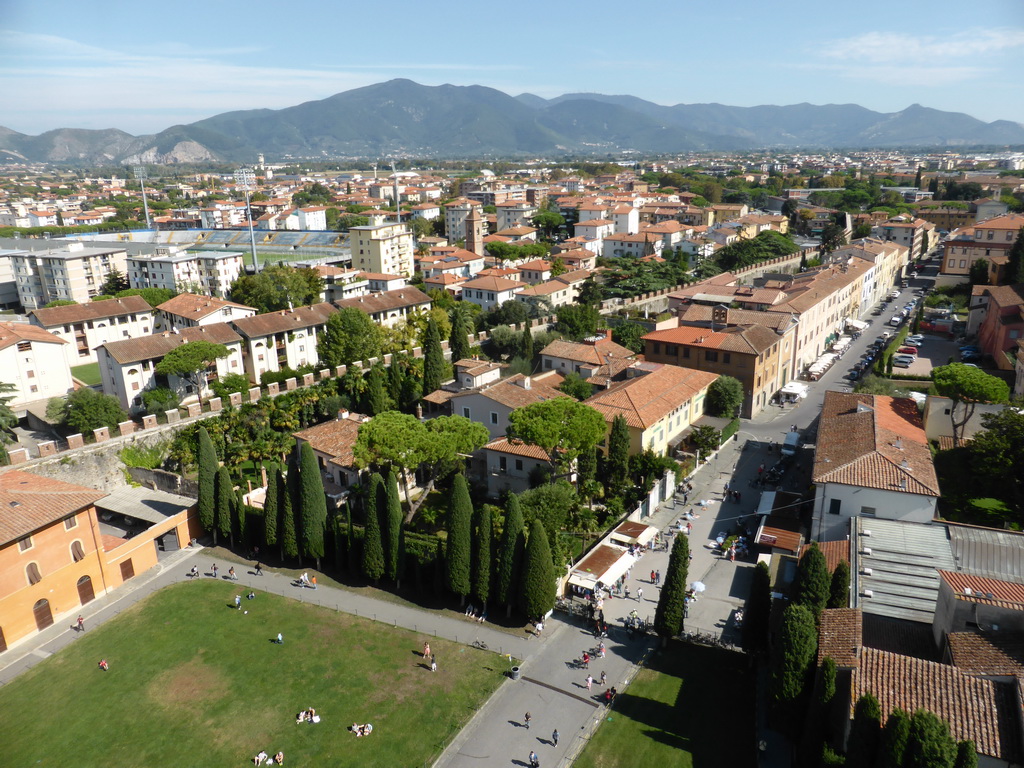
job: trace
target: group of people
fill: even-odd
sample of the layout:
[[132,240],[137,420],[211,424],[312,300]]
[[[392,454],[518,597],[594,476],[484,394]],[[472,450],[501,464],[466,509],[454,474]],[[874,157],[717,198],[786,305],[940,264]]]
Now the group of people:
[[354,724],[348,729],[358,737],[367,736],[373,732],[373,725],[369,723],[365,724],[352,723]]
[[316,714],[315,708],[311,707],[301,711],[296,716],[296,724],[305,722],[312,723],[317,723],[321,720]]
[[261,750],[253,759],[253,763],[258,766],[264,762],[269,765],[274,764],[279,765],[283,764],[284,759],[284,755],[282,751],[279,751],[274,757],[270,757],[265,751]]
[[317,588],[317,583],[315,574],[311,579],[307,572],[303,572],[297,581],[300,586],[306,587]]
[[472,603],[469,603],[465,611],[465,616],[475,620],[480,623],[486,622],[487,613],[486,608],[482,608],[478,611]]

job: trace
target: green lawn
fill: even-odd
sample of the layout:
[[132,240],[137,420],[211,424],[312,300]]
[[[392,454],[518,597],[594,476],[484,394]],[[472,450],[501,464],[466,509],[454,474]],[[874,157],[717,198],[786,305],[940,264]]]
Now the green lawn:
[[636,766],[670,766],[679,768],[724,766],[747,768],[754,765],[754,681],[743,656],[729,651],[673,643],[653,657],[625,692],[620,693],[616,703],[575,764],[576,768],[632,768]]
[[[172,766],[214,768],[246,765],[258,751],[283,751],[289,766],[419,766],[432,759],[499,685],[507,665],[503,657],[431,638],[440,671],[432,674],[420,658],[423,636],[265,593],[242,603],[247,615],[233,608],[233,598],[242,588],[210,579],[168,587],[102,627],[91,629],[65,649],[0,690],[0,741],[4,765],[88,768]],[[295,724],[295,713],[312,705],[323,718],[320,724]],[[374,724],[373,736],[358,739],[345,729],[354,722]],[[101,657],[110,662],[108,673],[96,668]],[[270,642],[281,631],[284,645]]]
[[101,375],[98,363],[90,363],[70,368],[72,376],[88,386],[95,386],[101,384]]

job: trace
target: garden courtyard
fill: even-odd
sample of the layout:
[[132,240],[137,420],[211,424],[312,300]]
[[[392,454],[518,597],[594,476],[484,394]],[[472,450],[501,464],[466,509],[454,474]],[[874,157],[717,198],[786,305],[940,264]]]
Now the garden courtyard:
[[[99,628],[89,629],[69,647],[0,689],[0,741],[5,765],[139,768],[161,765],[209,768],[250,765],[257,752],[284,753],[286,765],[364,766],[369,765],[419,766],[430,763],[498,686],[507,667],[501,656],[262,592],[247,601],[243,588],[225,581],[199,580],[166,588]],[[357,738],[346,729],[355,722],[373,724],[371,736]],[[313,706],[321,722],[296,724],[296,713]],[[420,654],[428,638],[439,669],[434,674]],[[242,610],[235,609],[234,595],[242,594]],[[98,669],[100,659],[108,661],[109,672]],[[281,632],[284,644],[273,642]]]

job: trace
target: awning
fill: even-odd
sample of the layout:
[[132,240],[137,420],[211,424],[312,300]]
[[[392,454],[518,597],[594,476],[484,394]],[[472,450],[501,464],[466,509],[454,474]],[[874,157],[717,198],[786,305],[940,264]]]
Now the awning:
[[585,589],[594,589],[598,581],[606,585],[615,582],[631,568],[636,561],[635,557],[629,555],[627,551],[616,546],[606,545],[599,545],[578,563],[570,574],[569,583]]
[[775,505],[776,493],[775,491],[764,491],[761,495],[755,514],[758,515],[769,515],[772,511]]
[[847,318],[845,322],[847,326],[854,328],[861,331],[869,327],[869,323],[852,318]]
[[809,391],[809,386],[797,381],[791,381],[784,386],[780,391],[786,395],[793,395],[801,398],[806,397]]
[[848,336],[842,336],[835,342],[832,348],[835,352],[841,351],[847,348],[851,344],[852,338]]
[[630,521],[626,521],[619,525],[612,533],[610,537],[612,540],[622,542],[626,544],[637,544],[645,546],[654,538],[658,531],[657,528],[640,523]]

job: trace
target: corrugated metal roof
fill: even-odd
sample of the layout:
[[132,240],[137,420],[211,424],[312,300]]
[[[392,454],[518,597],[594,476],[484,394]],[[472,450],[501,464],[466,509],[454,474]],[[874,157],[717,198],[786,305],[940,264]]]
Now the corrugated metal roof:
[[955,570],[968,572],[983,577],[1017,581],[1024,581],[1024,534],[1016,532],[952,524],[948,526],[952,551],[956,562]]
[[[937,569],[950,570],[956,568],[946,527],[942,525],[932,525],[855,517],[851,521],[851,536],[855,537],[855,546],[851,547],[852,558],[852,604],[867,613],[920,622],[932,623],[939,586]],[[871,575],[864,573],[865,569],[871,569]],[[870,537],[863,534],[870,530]],[[866,555],[865,548],[872,550]],[[868,598],[866,591],[873,593]]]
[[155,524],[163,522],[167,517],[173,516],[197,503],[195,499],[163,491],[141,487],[126,487],[118,490],[96,502],[97,509],[109,511]]

